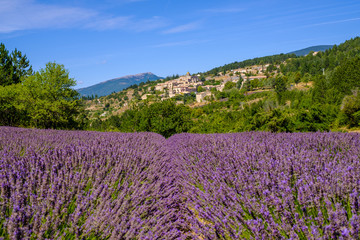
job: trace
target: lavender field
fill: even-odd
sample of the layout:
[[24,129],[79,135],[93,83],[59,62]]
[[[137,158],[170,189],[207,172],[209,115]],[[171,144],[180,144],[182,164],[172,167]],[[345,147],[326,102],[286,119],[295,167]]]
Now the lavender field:
[[360,239],[360,134],[339,133],[285,133],[277,134],[262,132],[202,135],[192,134],[179,134],[166,139],[155,133],[109,133],[70,131],[40,130],[0,127],[0,239]]

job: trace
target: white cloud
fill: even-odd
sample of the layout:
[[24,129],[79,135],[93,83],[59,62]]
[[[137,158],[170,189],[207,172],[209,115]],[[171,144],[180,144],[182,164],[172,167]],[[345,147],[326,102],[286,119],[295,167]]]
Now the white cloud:
[[349,19],[344,19],[335,21],[331,21],[319,23],[312,24],[304,26],[305,27],[319,26],[324,25],[328,25],[340,23],[355,21],[359,21],[360,19],[360,18],[353,18]]
[[161,17],[156,16],[148,19],[142,19],[133,21],[131,25],[129,26],[131,30],[137,31],[139,32],[152,30],[157,29],[164,27],[168,25],[165,19]]
[[151,47],[158,48],[167,47],[182,46],[186,46],[190,45],[203,43],[208,42],[210,41],[208,40],[186,40],[188,41],[183,41],[171,42],[165,43],[154,45]]
[[124,17],[120,16],[121,17],[106,17],[95,19],[91,23],[86,24],[86,28],[89,28],[103,31],[104,30],[113,30],[118,29],[129,30],[139,32],[148,31],[160,28],[166,26],[166,21],[162,18],[158,17],[154,17],[147,19],[138,19],[133,16],[128,16]]
[[87,28],[90,28],[98,30],[109,30],[118,28],[122,28],[129,24],[131,18],[129,17],[125,17],[119,16],[121,17],[105,18],[100,18],[93,21],[87,24],[86,25]]
[[0,0],[0,33],[7,33],[20,30],[37,29],[51,27],[63,27],[74,24],[78,24],[96,15],[95,12],[90,10],[72,7],[65,7],[53,5],[38,4],[31,0]]
[[232,7],[234,8],[228,7],[230,8],[219,8],[207,9],[203,10],[203,12],[214,13],[237,13],[245,11],[245,9],[244,8],[240,8]]
[[[52,28],[85,28],[99,30],[105,30],[124,29],[134,31],[144,31],[156,29],[167,25],[165,20],[159,17],[154,17],[146,19],[139,19],[133,16],[112,16],[89,9],[37,3],[33,0],[0,0],[0,33],[9,33],[17,31],[26,30]],[[125,0],[128,2],[133,2],[142,1],[144,0]]]
[[200,27],[200,23],[198,22],[193,22],[191,23],[190,23],[178,26],[167,30],[163,31],[164,34],[169,34],[185,32],[194,30],[199,28]]

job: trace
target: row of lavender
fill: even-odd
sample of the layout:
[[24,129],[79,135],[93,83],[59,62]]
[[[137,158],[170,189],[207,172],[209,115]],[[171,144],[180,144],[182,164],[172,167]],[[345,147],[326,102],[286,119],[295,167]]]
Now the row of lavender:
[[250,133],[202,135],[188,134],[175,135],[169,141],[177,147],[174,151],[177,157],[177,170],[182,178],[178,180],[186,189],[186,207],[193,216],[190,220],[193,231],[204,239],[360,239],[360,135],[339,133],[286,133],[276,134],[260,132]]
[[150,133],[136,134],[59,131],[49,130],[36,130],[1,127],[0,132],[0,237],[7,239],[144,239],[154,239],[161,236],[170,239],[180,236],[179,230],[182,220],[179,215],[177,184],[171,174],[172,168],[167,160],[164,146],[165,140],[162,136]]
[[359,239],[360,223],[359,199],[360,195],[360,136],[356,134],[332,133],[310,133],[282,134],[260,133],[216,134],[212,135],[178,134],[166,140],[159,135],[151,133],[110,133],[37,130],[2,127],[0,131],[0,238],[11,239],[210,239]]

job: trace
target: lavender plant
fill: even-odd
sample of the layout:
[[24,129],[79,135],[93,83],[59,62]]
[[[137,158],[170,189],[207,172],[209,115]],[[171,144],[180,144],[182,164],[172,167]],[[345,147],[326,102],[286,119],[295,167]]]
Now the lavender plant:
[[42,130],[0,127],[0,238],[7,239],[360,239],[360,189],[360,141],[359,134],[331,133],[313,133],[277,134],[260,132],[210,135],[184,134],[175,135],[166,140],[162,136],[152,133],[112,133]]

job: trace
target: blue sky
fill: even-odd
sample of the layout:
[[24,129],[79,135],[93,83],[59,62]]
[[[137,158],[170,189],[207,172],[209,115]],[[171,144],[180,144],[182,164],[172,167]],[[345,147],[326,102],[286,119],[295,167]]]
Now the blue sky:
[[9,50],[18,49],[27,55],[34,69],[38,70],[50,61],[55,61],[65,66],[78,83],[77,88],[89,86],[113,78],[145,72],[152,72],[160,76],[200,72],[235,61],[281,53],[285,53],[314,45],[337,44],[360,35],[360,1],[341,0],[343,1],[319,0],[288,1],[280,0],[271,1],[211,0],[91,0],[0,0],[0,40]]

